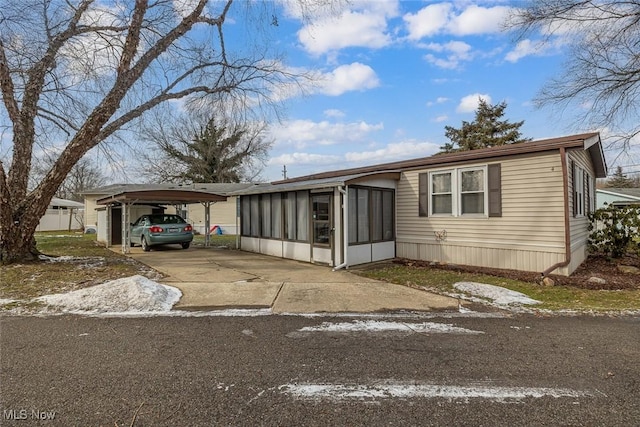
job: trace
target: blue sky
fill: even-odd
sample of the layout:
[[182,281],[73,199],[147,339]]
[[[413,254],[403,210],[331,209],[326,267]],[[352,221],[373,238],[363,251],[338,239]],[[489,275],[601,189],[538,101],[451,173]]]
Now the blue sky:
[[[265,180],[281,179],[284,164],[290,177],[323,171],[425,156],[436,153],[445,142],[444,129],[446,125],[460,127],[462,120],[472,121],[479,96],[494,104],[504,101],[508,104],[505,116],[510,121],[524,120],[523,135],[535,139],[598,130],[606,137],[607,129],[593,129],[574,120],[584,105],[558,111],[551,107],[536,110],[531,101],[548,79],[560,74],[567,47],[558,38],[543,46],[537,38],[516,41],[513,35],[502,32],[502,23],[511,7],[518,7],[518,2],[487,2],[455,1],[449,2],[381,0],[376,1],[353,1],[342,11],[308,25],[298,18],[294,9],[284,10],[275,33],[279,49],[286,53],[287,66],[317,71],[316,85],[308,89],[309,95],[290,97],[285,101],[286,115],[283,122],[273,124],[270,133],[275,142],[262,175]],[[632,156],[617,160],[618,164],[632,165],[640,162]],[[629,173],[640,168],[628,167]],[[616,153],[610,153],[610,164]]]

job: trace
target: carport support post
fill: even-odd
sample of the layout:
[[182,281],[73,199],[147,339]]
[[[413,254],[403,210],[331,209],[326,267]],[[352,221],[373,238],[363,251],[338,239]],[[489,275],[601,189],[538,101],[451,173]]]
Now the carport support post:
[[130,208],[131,204],[124,202],[121,203],[122,209],[122,253],[127,255],[130,251]]
[[211,202],[207,201],[202,203],[204,205],[205,209],[205,247],[209,247],[210,245],[210,208]]

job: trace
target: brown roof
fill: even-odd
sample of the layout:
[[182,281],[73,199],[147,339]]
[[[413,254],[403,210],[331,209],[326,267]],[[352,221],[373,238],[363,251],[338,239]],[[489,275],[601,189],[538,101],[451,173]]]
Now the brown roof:
[[[475,150],[438,154],[427,157],[355,168],[331,171],[273,182],[273,184],[288,183],[337,177],[341,176],[390,170],[404,170],[420,168],[435,165],[443,165],[488,159],[514,155],[557,150],[561,148],[585,148],[585,141],[591,138],[597,137],[599,142],[599,133],[592,132],[555,138],[546,139]],[[590,148],[590,152],[599,176],[602,172],[606,177],[606,168],[601,148],[598,156]]]

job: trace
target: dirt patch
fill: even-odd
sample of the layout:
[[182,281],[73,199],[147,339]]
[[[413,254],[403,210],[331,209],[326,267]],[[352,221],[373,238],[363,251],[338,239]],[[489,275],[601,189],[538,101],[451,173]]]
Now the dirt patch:
[[[549,275],[556,285],[565,286],[570,286],[583,289],[604,290],[640,289],[640,273],[625,273],[619,270],[618,265],[640,268],[640,256],[627,256],[620,259],[612,259],[592,254],[570,277],[555,275]],[[393,262],[403,265],[462,272],[488,275],[507,278],[532,283],[540,283],[542,278],[540,272],[527,272],[511,270],[477,267],[448,264],[438,264],[427,261],[420,261],[405,259],[398,259]],[[597,281],[588,281],[594,277],[603,279],[604,283]]]

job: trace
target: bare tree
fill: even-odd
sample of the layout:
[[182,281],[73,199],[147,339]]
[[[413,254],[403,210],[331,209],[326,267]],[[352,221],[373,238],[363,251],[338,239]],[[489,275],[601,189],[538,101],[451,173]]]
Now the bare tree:
[[640,134],[640,122],[638,115],[640,104],[640,0],[581,0],[536,0],[527,2],[526,7],[515,9],[507,24],[508,29],[515,30],[519,41],[541,34],[542,42],[549,43],[558,42],[569,46],[564,73],[548,83],[536,98],[539,106],[550,104],[565,107],[570,104],[588,107],[581,119],[594,126],[611,129],[615,135],[612,148],[628,150],[633,138]]
[[[72,168],[63,182],[55,193],[55,197],[82,202],[84,197],[82,193],[87,190],[105,185],[107,181],[107,178],[99,166],[92,160],[85,156],[78,161]],[[33,164],[32,180],[35,184],[31,187],[35,187],[44,177],[57,158],[48,157]]]
[[[0,162],[0,263],[6,263],[35,258],[34,232],[50,201],[73,167],[89,150],[101,143],[108,144],[123,130],[132,130],[144,113],[168,101],[183,99],[200,101],[215,109],[220,102],[241,107],[270,104],[270,90],[282,84],[291,84],[295,77],[284,69],[280,60],[268,55],[268,50],[258,48],[252,38],[264,37],[268,33],[257,28],[262,24],[273,27],[272,14],[263,11],[275,6],[276,2],[246,2],[194,0],[190,1],[157,0],[153,1],[99,2],[92,0],[0,0],[0,87],[3,107],[0,111],[0,127],[11,134],[13,144],[9,154]],[[28,184],[35,148],[58,144],[60,154],[37,186],[29,191]],[[229,15],[234,14],[234,32],[252,7],[261,9],[262,22],[248,22],[243,41],[229,41],[225,36]],[[310,3],[328,3],[315,0]],[[302,7],[301,15],[308,10]]]
[[224,118],[189,115],[170,122],[158,118],[153,125],[146,128],[145,136],[157,150],[146,150],[141,154],[140,173],[150,181],[184,183],[217,183],[251,181],[260,174],[272,141],[265,137],[266,123],[242,123]]

